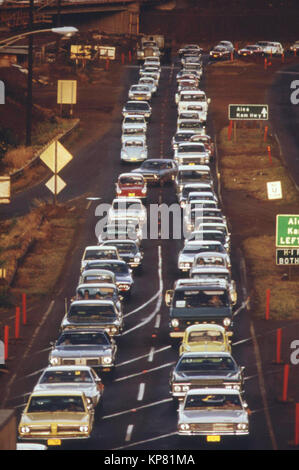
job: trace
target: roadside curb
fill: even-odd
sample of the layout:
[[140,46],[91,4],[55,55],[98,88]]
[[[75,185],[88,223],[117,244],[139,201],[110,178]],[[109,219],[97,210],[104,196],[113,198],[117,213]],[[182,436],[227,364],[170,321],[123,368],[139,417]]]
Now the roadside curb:
[[14,181],[18,179],[22,175],[24,171],[36,165],[38,160],[40,156],[51,144],[57,140],[64,138],[66,138],[73,130],[77,128],[80,122],[80,118],[76,119],[71,128],[64,132],[62,132],[58,134],[40,149],[36,152],[34,156],[26,165],[10,174],[11,181]]

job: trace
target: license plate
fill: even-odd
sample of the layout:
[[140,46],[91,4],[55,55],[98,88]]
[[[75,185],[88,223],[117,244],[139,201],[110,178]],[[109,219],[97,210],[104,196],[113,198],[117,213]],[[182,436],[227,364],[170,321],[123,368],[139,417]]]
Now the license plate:
[[208,441],[206,442],[220,442],[221,440],[221,436],[217,435],[209,435],[211,436],[207,436],[206,440]]
[[135,195],[135,193],[129,193],[130,198],[131,197],[134,197]]
[[59,439],[49,439],[47,442],[48,446],[60,446],[61,444],[61,440]]
[[102,368],[103,372],[109,372],[110,370],[110,368],[103,368],[103,370]]

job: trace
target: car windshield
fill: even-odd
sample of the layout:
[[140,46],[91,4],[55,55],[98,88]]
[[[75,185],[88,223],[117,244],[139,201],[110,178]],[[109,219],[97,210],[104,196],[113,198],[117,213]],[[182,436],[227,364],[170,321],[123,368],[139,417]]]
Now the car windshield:
[[168,166],[167,163],[163,162],[163,160],[158,160],[160,161],[148,161],[144,162],[141,166],[142,169],[154,169],[158,170],[165,169],[169,168],[169,164]]
[[219,241],[222,243],[226,242],[225,241],[225,238],[223,234],[224,233],[210,232],[202,231],[204,232],[200,232],[195,235],[195,239],[202,240],[208,240]]
[[124,128],[123,131],[123,135],[142,135],[143,133],[143,128],[129,127],[131,128]]
[[220,371],[226,372],[231,371],[235,371],[235,365],[231,357],[225,356],[205,356],[191,357],[182,357],[182,358],[179,362],[176,369],[179,372],[195,372],[216,371]]
[[199,256],[197,259],[197,265],[215,265],[224,266],[225,264],[224,258],[215,256]]
[[76,346],[99,345],[109,345],[109,341],[107,335],[103,332],[86,332],[82,333],[68,332],[62,333],[57,342],[57,346]]
[[133,202],[128,201],[124,201],[120,200],[121,201],[114,201],[113,205],[113,209],[116,210],[127,210],[140,211],[141,209],[141,204],[136,201],[131,201]]
[[197,331],[191,332],[188,336],[188,341],[189,343],[208,342],[218,342],[223,343],[224,341],[223,335],[220,331],[214,330],[203,330],[201,331]]
[[135,102],[137,103],[128,103],[126,104],[126,108],[128,111],[131,110],[135,110],[148,111],[149,109],[149,105],[146,103],[141,103]]
[[110,321],[116,319],[116,313],[111,305],[78,305],[74,306],[74,305],[70,307],[70,310],[67,316],[68,320],[77,323],[84,322],[91,323],[94,321],[106,321],[104,320]]
[[84,404],[81,396],[71,396],[35,396],[31,398],[30,403],[28,409],[28,413],[59,412],[85,412]]
[[194,244],[192,245],[187,245],[183,248],[182,253],[183,254],[195,254],[202,251],[212,251],[208,249],[212,246],[209,244],[197,244],[199,245]]
[[200,94],[182,94],[181,97],[181,101],[196,101],[201,102],[205,101],[205,96]]
[[92,383],[93,381],[90,372],[86,370],[55,370],[53,371],[46,371],[43,375],[40,381],[40,384],[54,384],[75,383]]
[[115,289],[112,287],[96,286],[98,287],[88,287],[78,288],[77,291],[77,295],[80,300],[96,299],[100,300],[109,299],[113,298],[113,297],[115,293]]
[[195,145],[189,144],[191,145],[183,145],[178,149],[178,153],[200,153],[205,152],[205,148],[204,145]]
[[125,147],[143,147],[143,141],[139,141],[137,140],[135,141],[126,141],[125,143]]
[[113,282],[113,278],[111,276],[107,275],[87,275],[89,274],[85,275],[84,274],[83,279],[84,283],[94,283],[95,281],[104,282]]
[[126,124],[129,123],[143,123],[145,122],[143,117],[142,116],[138,117],[140,116],[133,117],[131,116],[127,116],[124,120],[125,125]]
[[215,395],[208,394],[208,395],[201,394],[199,395],[191,395],[187,396],[184,408],[186,410],[241,410],[242,406],[239,395],[235,394],[235,395],[231,394],[223,395],[219,394]]
[[178,175],[178,180],[181,184],[185,181],[200,180],[206,180],[210,178],[210,173],[209,171],[197,170],[193,170],[192,169],[188,170],[180,171]]
[[137,176],[123,176],[119,178],[119,183],[122,185],[143,185],[143,179]]
[[137,253],[137,246],[133,243],[115,243],[115,245],[117,248],[120,255],[122,254],[126,254],[133,253],[133,254]]
[[191,121],[186,120],[188,121],[181,121],[179,125],[180,128],[183,129],[200,129],[202,125],[199,121]]
[[140,91],[144,92],[148,92],[148,88],[149,87],[140,85],[136,85],[131,87],[131,91],[136,91],[140,92]]
[[86,250],[85,257],[84,255],[84,260],[109,259],[117,259],[117,254],[114,250],[110,250],[104,249],[106,250],[100,249],[96,250]]
[[194,289],[192,290],[183,289],[175,291],[173,301],[173,305],[177,308],[189,308],[202,307],[221,308],[229,306],[229,297],[227,292],[222,290],[222,291],[217,290],[213,291],[209,290],[198,290]]
[[216,279],[223,279],[227,281],[229,281],[229,276],[227,273],[223,273],[222,272],[218,273],[194,273],[192,276],[193,279],[205,280]]

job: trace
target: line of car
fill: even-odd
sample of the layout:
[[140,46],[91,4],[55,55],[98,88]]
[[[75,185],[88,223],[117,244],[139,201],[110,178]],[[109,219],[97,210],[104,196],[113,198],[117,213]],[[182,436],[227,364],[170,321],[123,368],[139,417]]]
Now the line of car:
[[[175,402],[179,404],[178,412],[177,433],[181,436],[206,436],[207,442],[219,442],[222,436],[247,436],[249,432],[248,406],[244,398],[244,368],[238,365],[232,355],[230,338],[233,334],[233,309],[237,302],[237,288],[231,274],[230,247],[230,235],[226,218],[219,207],[211,170],[211,162],[214,155],[213,143],[206,133],[206,124],[209,101],[199,86],[199,75],[198,71],[201,66],[201,48],[194,45],[188,45],[178,51],[183,69],[177,75],[178,91],[175,97],[178,115],[178,130],[172,141],[174,153],[174,159],[178,164],[178,171],[175,181],[177,200],[184,212],[183,223],[185,240],[184,245],[178,256],[178,271],[183,274],[174,283],[173,289],[166,291],[165,301],[169,311],[169,334],[171,343],[181,341],[179,351],[180,357],[169,378],[170,392]],[[189,126],[187,130],[180,128],[182,113],[186,113],[183,118],[197,121],[198,125]],[[194,85],[183,84],[186,74],[189,80],[194,79]],[[200,111],[196,118],[190,115],[196,110]],[[191,50],[193,59],[187,60]],[[185,68],[192,61],[193,67]],[[197,55],[197,66],[195,60],[193,55]],[[189,274],[189,278],[184,277],[184,273]]]
[[[150,175],[137,172],[127,172],[119,175],[115,186],[116,196],[112,203],[107,217],[97,234],[97,244],[85,247],[82,257],[78,285],[62,320],[59,337],[52,347],[49,356],[49,364],[40,377],[23,411],[18,428],[19,438],[22,442],[46,442],[50,446],[60,446],[65,439],[86,439],[91,437],[97,408],[102,403],[104,388],[101,376],[113,373],[118,350],[116,338],[122,334],[124,327],[123,303],[131,294],[134,284],[133,270],[141,272],[143,253],[141,247],[143,225],[146,221],[146,209],[142,201],[146,199],[148,180],[161,183],[173,179],[173,172],[155,165]],[[145,66],[140,69],[140,84],[131,86],[128,100],[123,111],[121,159],[124,155],[125,149],[141,143],[144,152],[146,149],[146,137],[147,123],[151,114],[151,108],[148,101],[157,90],[160,72],[160,65],[154,57],[145,59]],[[137,157],[128,152],[130,160],[134,162],[148,158],[146,153],[139,152]]]

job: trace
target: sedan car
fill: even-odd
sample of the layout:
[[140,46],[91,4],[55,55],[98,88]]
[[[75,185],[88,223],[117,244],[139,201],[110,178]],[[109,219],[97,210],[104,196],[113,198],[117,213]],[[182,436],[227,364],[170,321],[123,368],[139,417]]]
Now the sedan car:
[[[212,252],[210,251],[226,254],[226,251],[221,243],[217,241],[207,240],[195,240],[193,241],[188,241],[180,252],[178,258],[178,269],[183,272],[189,272],[190,269],[197,264],[195,261],[197,254],[205,252]],[[229,259],[228,254],[227,257]]]
[[211,50],[209,54],[210,60],[214,60],[229,59],[231,56],[231,51],[229,50],[225,47],[221,45],[217,45]]
[[46,368],[35,386],[33,392],[55,391],[66,390],[72,391],[76,390],[84,392],[88,402],[93,404],[95,408],[100,401],[103,395],[104,387],[100,378],[93,369],[87,366],[69,366],[51,367]]
[[84,269],[87,263],[92,260],[107,259],[120,259],[116,248],[112,246],[110,247],[100,248],[96,245],[97,246],[87,246],[84,251],[81,261],[81,272],[85,270]]
[[141,115],[148,119],[151,117],[151,113],[152,111],[151,107],[147,101],[137,101],[129,100],[131,101],[127,101],[123,108],[122,113],[123,117],[125,117],[131,115]]
[[249,57],[258,56],[262,55],[263,52],[261,47],[258,45],[248,45],[241,49],[237,52],[239,57]]
[[146,85],[142,84],[137,84],[131,86],[128,93],[128,98],[131,100],[141,100],[150,101],[152,97],[152,93],[150,88]]
[[132,171],[134,173],[142,174],[145,180],[149,183],[159,184],[162,185],[174,181],[177,174],[177,166],[173,159],[149,159],[142,164],[139,168]]
[[238,366],[236,362],[229,352],[184,352],[181,356],[171,374],[170,379],[170,392],[173,398],[183,400],[186,394],[190,390],[200,388],[202,389],[210,387],[217,388],[224,388],[228,390],[232,390],[243,391],[244,377],[243,378],[244,367]]
[[258,41],[256,44],[261,47],[263,55],[267,55],[282,56],[284,52],[283,46],[279,42],[267,41]]
[[127,134],[125,138],[123,134],[121,153],[120,157],[122,162],[126,163],[128,162],[130,163],[141,162],[147,159],[148,153],[148,149],[146,143],[146,139],[145,135],[140,135],[132,136],[132,134]]
[[104,329],[93,329],[79,328],[75,330],[66,330],[62,332],[56,342],[52,344],[52,349],[49,355],[49,364],[52,366],[87,366],[107,372],[112,370],[115,363],[117,348],[115,341]]
[[[129,240],[116,240],[111,243],[117,247],[120,257],[132,268],[136,268],[140,267],[143,257],[143,253],[140,249],[139,245],[133,241]],[[105,246],[106,243],[110,245],[110,241],[105,241],[107,242],[103,242],[101,246]]]
[[103,228],[102,232],[98,235],[98,244],[101,245],[105,241],[111,242],[117,240],[129,240],[134,242],[139,245],[141,241],[142,237],[139,232],[136,228],[136,224],[132,224],[126,220],[119,220],[118,222],[114,221],[110,224],[106,224]]
[[129,173],[124,173],[118,176],[118,180],[116,184],[116,189],[117,197],[136,197],[142,199],[146,199],[147,195],[147,186],[145,181],[142,175]]
[[145,119],[144,116],[138,115],[128,115],[130,116],[125,116],[122,123],[122,132],[124,132],[124,130],[133,128],[134,129],[139,129],[141,134],[145,134],[147,129],[147,124]]
[[112,300],[81,300],[72,302],[68,311],[62,320],[61,327],[62,330],[74,330],[84,328],[93,329],[98,329],[107,331],[109,335],[113,336],[120,335],[123,330],[123,317],[121,312],[117,308],[115,304]]
[[193,142],[188,142],[184,143],[180,143],[175,151],[175,161],[180,165],[197,165],[195,164],[204,165],[208,165],[210,162],[210,156],[205,147],[203,143]]
[[210,182],[196,183],[189,183],[184,185],[180,193],[179,194],[179,201],[181,208],[185,208],[189,194],[193,192],[209,192],[214,191],[213,186],[211,180]]
[[77,300],[112,300],[115,304],[116,307],[119,312],[122,313],[122,307],[121,300],[124,300],[119,296],[119,292],[116,284],[106,283],[90,283],[82,284],[80,283],[76,289],[76,294],[72,301]]
[[225,351],[231,353],[231,345],[229,339],[231,332],[227,332],[222,326],[214,324],[196,324],[188,327],[185,331],[183,338],[182,343],[179,350],[180,355],[186,352],[208,352],[210,351],[221,352]]
[[18,428],[19,439],[25,440],[46,441],[48,446],[61,446],[62,440],[85,439],[90,438],[94,422],[94,407],[88,403],[86,396],[82,391],[63,391],[55,391],[33,392],[30,396],[25,409],[22,414]]
[[149,87],[152,94],[152,95],[156,93],[157,91],[157,86],[154,79],[150,77],[142,76],[144,77],[139,78],[139,82],[137,82],[141,85],[145,85]]
[[125,261],[116,260],[112,261],[107,260],[107,261],[102,260],[98,261],[93,261],[89,262],[86,266],[86,271],[90,269],[104,269],[109,270],[115,273],[116,282],[115,282],[120,292],[124,294],[130,294],[133,287],[134,283],[132,276],[132,272],[131,270]]
[[187,392],[184,401],[178,411],[178,434],[182,436],[206,436],[206,441],[215,443],[221,441],[222,436],[248,436],[249,432],[249,411],[247,403],[244,401],[238,390],[229,390],[226,388],[213,388],[211,387],[204,389],[193,389]]
[[203,50],[199,45],[195,44],[187,44],[178,50],[178,52],[179,56],[180,56],[191,53],[197,53],[199,56],[203,51]]
[[[133,217],[138,219],[140,224],[143,224],[146,220],[147,214],[146,209],[142,203],[141,199],[136,197],[124,197],[120,198],[115,198],[112,202],[111,208],[108,213],[108,223],[114,218],[128,218]],[[134,170],[132,173],[135,174]]]

